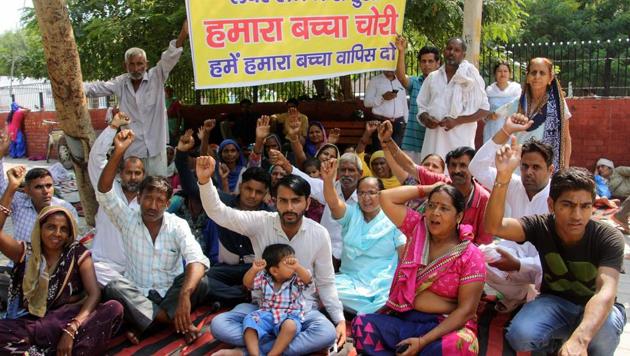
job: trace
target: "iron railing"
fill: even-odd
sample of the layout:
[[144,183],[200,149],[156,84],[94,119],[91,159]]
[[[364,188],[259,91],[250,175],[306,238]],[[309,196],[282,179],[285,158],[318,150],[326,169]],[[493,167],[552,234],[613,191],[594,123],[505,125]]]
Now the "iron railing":
[[486,47],[482,53],[482,62],[479,68],[487,84],[494,80],[492,71],[495,64],[499,61],[507,61],[512,67],[512,71],[515,81],[523,83],[525,79],[527,62],[533,57],[545,57],[551,59],[554,64],[554,70],[568,96],[630,96],[630,39],[619,39],[603,41],[576,41],[544,43],[523,43],[503,45],[492,48]]
[[[554,61],[554,69],[568,96],[630,96],[630,38],[604,41],[577,41],[542,43],[518,43],[482,48],[480,64],[480,72],[487,84],[494,82],[493,67],[499,61],[505,61],[511,64],[514,80],[521,83],[525,80],[526,67],[529,60],[534,57],[546,57]],[[291,97],[302,98],[316,98],[318,94],[314,81],[303,81],[287,82],[257,86],[223,89],[194,90],[193,74],[179,66],[171,73],[168,84],[173,87],[176,94],[185,104],[196,104],[236,103],[245,98],[258,102],[270,102],[283,101]],[[44,83],[13,85],[10,91],[8,87],[0,87],[0,111],[6,111],[14,100],[23,106],[33,109],[55,110],[49,83]],[[352,98],[363,99],[368,80],[378,72],[350,75]],[[327,79],[320,89],[324,89],[324,98],[328,100],[348,99],[343,96],[340,78]],[[419,64],[417,58],[417,51],[410,51],[406,57],[407,74],[416,76],[419,72]],[[102,108],[108,105],[108,98],[100,98],[88,100],[89,108]]]

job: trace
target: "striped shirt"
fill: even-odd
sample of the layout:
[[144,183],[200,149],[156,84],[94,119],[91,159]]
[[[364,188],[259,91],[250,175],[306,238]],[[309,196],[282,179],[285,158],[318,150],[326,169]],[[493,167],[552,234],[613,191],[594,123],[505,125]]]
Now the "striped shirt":
[[417,117],[418,113],[418,109],[417,98],[420,92],[421,87],[424,80],[424,76],[409,76],[409,86],[407,89],[410,95],[409,108],[409,114],[406,127],[403,138],[401,148],[406,151],[421,152],[426,129],[419,121]]
[[133,209],[122,200],[113,189],[106,193],[96,192],[96,198],[115,226],[120,230],[127,257],[127,266],[126,277],[130,279],[143,294],[147,296],[151,289],[156,290],[160,295],[164,296],[176,277],[184,272],[183,259],[188,264],[197,262],[209,267],[209,260],[203,253],[190,228],[186,221],[173,214],[164,212],[162,225],[154,242],[142,219],[141,211]]
[[[27,194],[17,191],[12,199],[10,208],[13,212],[11,216],[14,231],[13,238],[19,241],[31,242],[31,236],[35,222],[39,213],[35,208],[30,197]],[[60,206],[66,208],[71,212],[76,221],[78,221],[78,215],[75,208],[68,202],[62,199],[56,197],[52,197],[50,206]],[[0,159],[0,195],[3,195],[7,188],[8,184],[4,172],[3,159]]]

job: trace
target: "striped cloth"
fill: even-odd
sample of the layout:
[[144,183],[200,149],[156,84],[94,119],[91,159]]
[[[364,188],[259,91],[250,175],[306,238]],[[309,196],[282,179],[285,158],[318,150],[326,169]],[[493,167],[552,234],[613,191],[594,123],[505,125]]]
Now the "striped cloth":
[[424,80],[424,76],[414,77],[416,76],[409,76],[409,85],[408,92],[410,93],[409,112],[407,123],[402,142],[401,148],[406,151],[421,152],[425,134],[426,128],[420,124],[416,117],[418,113],[418,109],[417,98],[420,92],[421,87]]

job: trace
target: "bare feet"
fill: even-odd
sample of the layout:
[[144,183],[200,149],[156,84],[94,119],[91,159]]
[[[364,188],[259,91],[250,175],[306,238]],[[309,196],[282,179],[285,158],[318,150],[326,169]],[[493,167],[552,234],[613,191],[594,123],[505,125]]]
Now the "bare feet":
[[188,332],[184,333],[184,338],[187,344],[191,344],[201,335],[200,331],[201,330],[192,324],[190,324]]
[[605,197],[600,197],[595,200],[595,206],[599,206],[609,208],[609,209],[618,208],[616,201],[618,202],[618,200],[611,200]]
[[623,221],[619,220],[614,214],[610,216],[610,218],[613,222],[617,224],[624,234],[630,234],[630,226],[628,225],[628,221]]
[[138,336],[135,331],[132,331],[130,330],[125,333],[126,337],[130,343],[131,342],[134,345],[138,345],[140,342]]
[[236,349],[224,349],[212,354],[211,356],[243,356],[244,354],[243,350],[239,348],[234,348]]

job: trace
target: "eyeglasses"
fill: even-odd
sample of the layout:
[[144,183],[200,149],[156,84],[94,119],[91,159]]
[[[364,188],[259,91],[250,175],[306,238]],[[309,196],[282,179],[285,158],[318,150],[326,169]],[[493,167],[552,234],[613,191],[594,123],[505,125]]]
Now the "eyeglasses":
[[360,197],[370,196],[370,197],[374,196],[379,195],[380,192],[378,191],[357,191],[357,196]]

